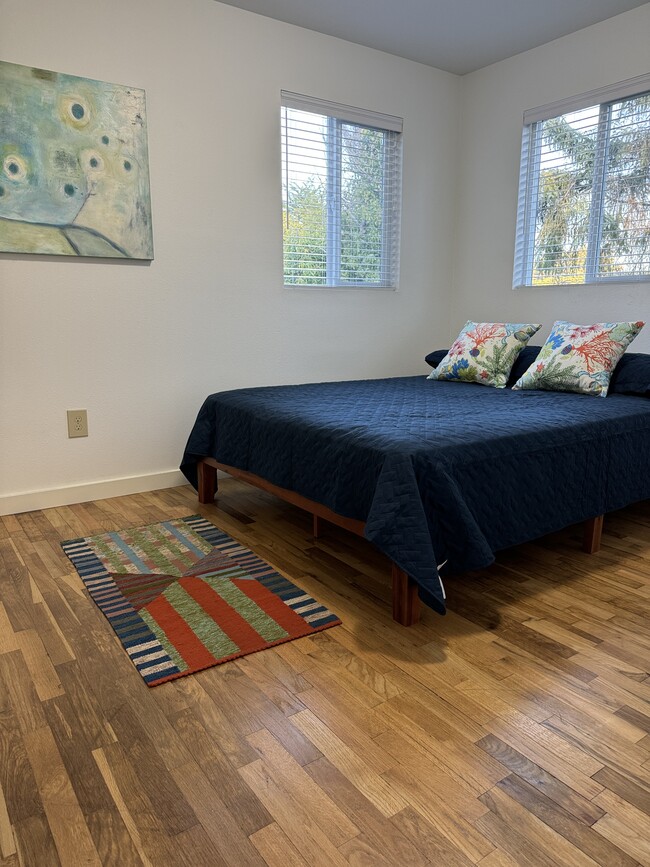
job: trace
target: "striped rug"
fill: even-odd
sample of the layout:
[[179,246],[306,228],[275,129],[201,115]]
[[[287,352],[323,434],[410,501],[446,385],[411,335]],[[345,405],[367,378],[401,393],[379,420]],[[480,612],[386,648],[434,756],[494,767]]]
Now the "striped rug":
[[341,623],[336,616],[239,543],[198,515],[60,543],[83,581],[93,599],[112,626],[140,675],[150,687]]

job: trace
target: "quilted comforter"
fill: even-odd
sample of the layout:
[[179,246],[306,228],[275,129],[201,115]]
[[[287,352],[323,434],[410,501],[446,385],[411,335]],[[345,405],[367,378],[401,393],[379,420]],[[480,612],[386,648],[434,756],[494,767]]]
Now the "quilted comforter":
[[365,536],[418,583],[421,600],[443,614],[445,609],[441,576],[486,566],[493,562],[497,551],[650,497],[650,399],[626,395],[594,396],[536,391],[514,391],[416,377],[243,389],[213,394],[206,399],[190,435],[180,469],[195,487],[198,461],[205,456],[249,472],[320,503],[343,516],[366,521]]

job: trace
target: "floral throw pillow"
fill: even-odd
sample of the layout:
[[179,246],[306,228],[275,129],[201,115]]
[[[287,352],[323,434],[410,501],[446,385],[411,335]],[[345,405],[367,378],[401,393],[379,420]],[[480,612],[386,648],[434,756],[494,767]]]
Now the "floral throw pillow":
[[644,322],[597,323],[589,326],[583,326],[564,321],[557,321],[535,361],[514,385],[512,389],[537,389],[573,392],[606,397],[612,372],[631,341],[639,334]]
[[517,357],[528,341],[541,328],[540,324],[482,323],[468,321],[445,356],[427,379],[472,382],[499,388],[505,388],[513,365]]

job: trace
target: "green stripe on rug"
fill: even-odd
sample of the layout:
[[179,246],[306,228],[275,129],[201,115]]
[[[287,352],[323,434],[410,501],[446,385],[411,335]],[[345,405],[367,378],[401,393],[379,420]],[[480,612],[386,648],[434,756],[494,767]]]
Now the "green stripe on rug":
[[[147,559],[154,564],[157,570],[180,577],[182,571],[176,566],[172,565],[168,557],[161,553],[158,543],[163,537],[161,533],[146,529],[142,531],[135,529],[128,532],[126,540],[128,545],[145,555],[140,559]],[[191,565],[193,561],[185,554],[181,554],[180,545],[177,554],[185,565]]]
[[108,571],[120,572],[129,571],[137,573],[137,567],[131,562],[120,548],[112,541],[108,542],[104,536],[98,536],[89,540],[90,547],[93,547],[98,555],[103,555],[99,558],[106,560],[113,568]]
[[240,649],[207,613],[187,592],[179,583],[172,585],[162,594],[172,606],[178,615],[182,617],[203,645],[217,658],[237,653]]
[[274,641],[288,636],[287,632],[240,589],[228,581],[223,581],[212,576],[200,576],[217,593],[254,629],[267,641]]

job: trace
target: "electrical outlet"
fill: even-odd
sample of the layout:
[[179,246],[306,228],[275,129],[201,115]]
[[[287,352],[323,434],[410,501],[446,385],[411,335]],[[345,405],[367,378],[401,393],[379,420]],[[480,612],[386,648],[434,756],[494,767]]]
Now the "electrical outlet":
[[83,410],[67,410],[68,438],[81,437],[88,437],[88,429],[87,412],[84,408]]

